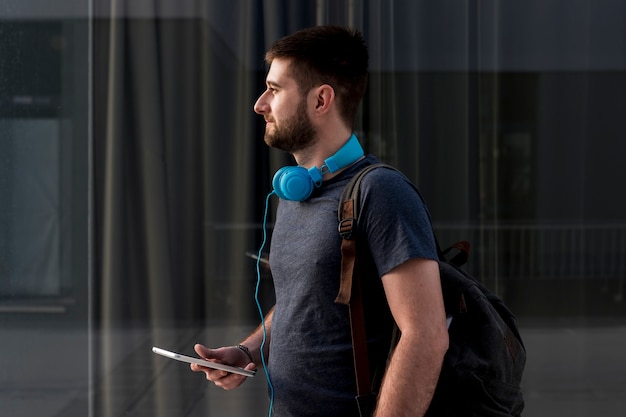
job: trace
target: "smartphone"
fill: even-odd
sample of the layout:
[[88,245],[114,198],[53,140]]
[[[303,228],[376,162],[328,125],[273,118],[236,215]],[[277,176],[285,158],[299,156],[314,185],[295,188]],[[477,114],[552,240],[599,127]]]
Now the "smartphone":
[[243,369],[243,368],[231,366],[206,360],[199,358],[187,356],[181,354],[156,347],[152,347],[152,351],[157,354],[173,359],[184,362],[191,363],[211,368],[225,371],[249,377],[253,377],[256,373],[253,369],[252,371]]

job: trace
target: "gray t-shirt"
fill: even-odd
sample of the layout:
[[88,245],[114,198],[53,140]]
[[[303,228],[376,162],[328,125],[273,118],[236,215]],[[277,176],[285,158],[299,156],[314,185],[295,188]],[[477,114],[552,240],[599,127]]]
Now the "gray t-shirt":
[[[274,388],[274,416],[279,417],[348,416],[358,415],[355,402],[356,386],[352,353],[348,307],[334,303],[339,287],[341,255],[341,239],[338,233],[337,207],[341,193],[351,177],[367,165],[378,162],[374,157],[368,156],[332,179],[324,182],[305,202],[280,200],[271,242],[270,260],[276,293],[276,304],[272,323],[269,365],[271,382]],[[411,258],[438,259],[427,211],[414,189],[400,174],[387,169],[376,169],[366,176],[361,185],[361,213],[358,223],[358,260],[361,265],[368,341],[371,369],[384,370],[389,346],[392,319],[385,298],[380,277]]]

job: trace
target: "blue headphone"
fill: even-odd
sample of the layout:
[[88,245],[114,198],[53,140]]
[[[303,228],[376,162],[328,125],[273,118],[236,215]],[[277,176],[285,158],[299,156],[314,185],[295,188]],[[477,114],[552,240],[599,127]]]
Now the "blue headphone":
[[304,201],[312,194],[314,187],[321,186],[323,175],[329,172],[333,173],[352,164],[365,154],[356,136],[352,134],[348,141],[333,155],[324,161],[326,163],[320,167],[314,167],[307,169],[300,166],[287,166],[280,169],[275,173],[272,183],[275,192],[281,199],[293,201]]

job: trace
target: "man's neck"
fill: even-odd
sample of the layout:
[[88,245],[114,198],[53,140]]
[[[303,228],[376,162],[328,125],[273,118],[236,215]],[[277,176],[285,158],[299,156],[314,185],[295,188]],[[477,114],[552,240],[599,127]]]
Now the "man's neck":
[[[327,169],[321,169],[326,164],[326,160],[335,155],[350,139],[352,134],[350,132],[346,137],[342,138],[337,137],[326,142],[320,140],[314,145],[294,155],[295,158],[298,165],[308,169],[316,167],[324,172],[322,178],[326,180],[331,178],[343,171],[346,167],[342,167],[338,170],[331,172]],[[345,160],[345,157],[340,158]],[[320,146],[325,144],[327,146]]]
[[321,167],[324,163],[326,159],[333,155],[348,141],[351,136],[351,132],[348,133],[331,137],[321,137],[316,140],[314,144],[304,149],[293,154],[294,157],[298,165],[306,168],[317,167]]

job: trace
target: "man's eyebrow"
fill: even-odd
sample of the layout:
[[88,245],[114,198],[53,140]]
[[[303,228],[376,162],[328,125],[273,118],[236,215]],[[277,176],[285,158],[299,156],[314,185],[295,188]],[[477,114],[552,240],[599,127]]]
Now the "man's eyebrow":
[[281,85],[275,81],[269,80],[268,81],[267,79],[266,84],[268,87],[279,88],[281,87]]

